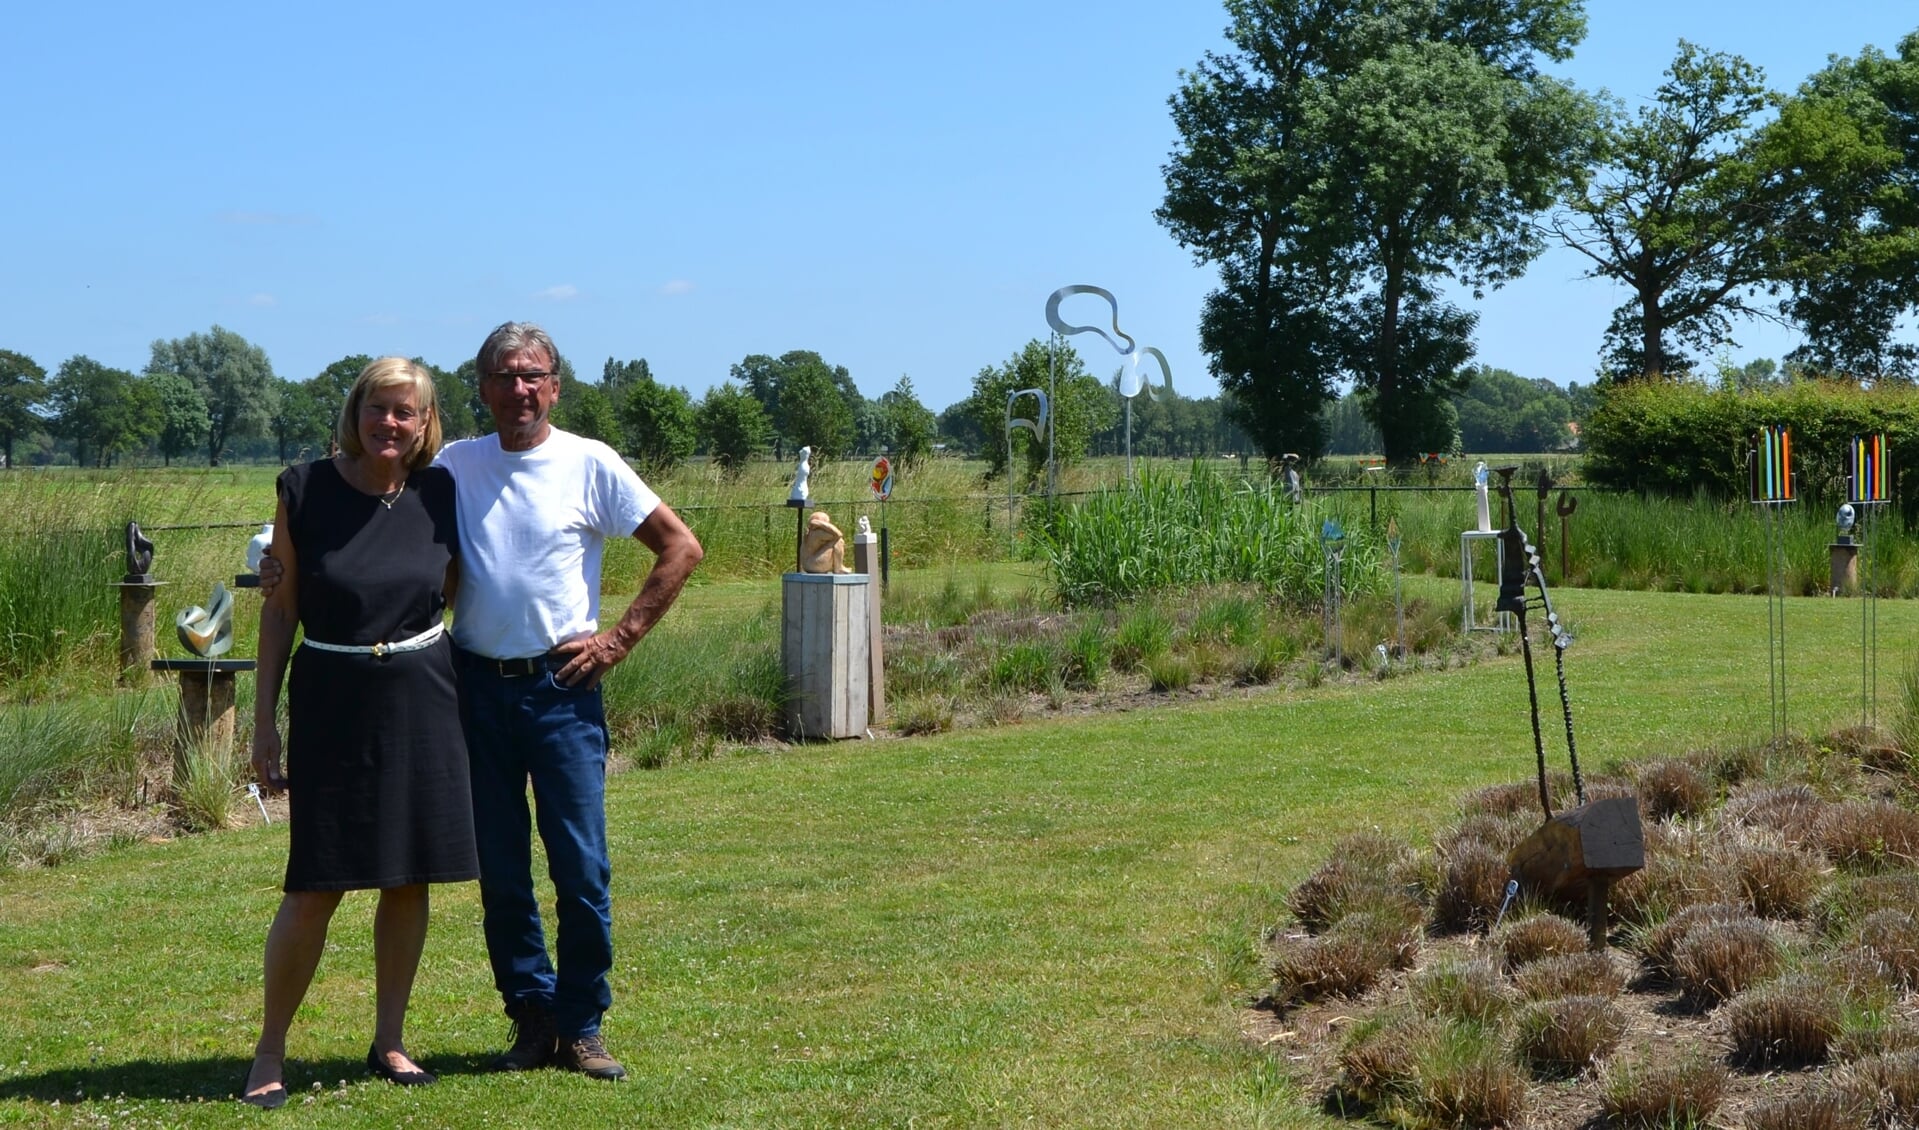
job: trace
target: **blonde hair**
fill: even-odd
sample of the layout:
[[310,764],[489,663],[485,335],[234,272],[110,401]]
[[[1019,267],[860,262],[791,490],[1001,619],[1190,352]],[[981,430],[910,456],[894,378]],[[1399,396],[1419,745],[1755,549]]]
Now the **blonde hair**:
[[340,450],[348,456],[357,457],[366,453],[358,430],[358,414],[368,395],[373,391],[399,387],[409,388],[423,417],[422,425],[416,434],[413,449],[405,457],[404,464],[410,471],[429,465],[442,446],[442,433],[435,388],[431,375],[424,366],[406,358],[386,357],[371,362],[359,374],[347,396],[337,421],[335,439]]

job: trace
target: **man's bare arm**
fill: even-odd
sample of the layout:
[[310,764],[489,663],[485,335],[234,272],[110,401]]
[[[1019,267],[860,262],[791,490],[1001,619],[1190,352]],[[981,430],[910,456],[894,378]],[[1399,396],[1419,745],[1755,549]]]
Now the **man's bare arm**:
[[556,680],[571,687],[584,679],[590,687],[626,657],[674,603],[691,573],[705,554],[694,534],[671,508],[662,502],[634,532],[634,537],[655,554],[655,560],[636,597],[616,624],[598,633],[559,644],[553,651],[567,660],[555,673]]

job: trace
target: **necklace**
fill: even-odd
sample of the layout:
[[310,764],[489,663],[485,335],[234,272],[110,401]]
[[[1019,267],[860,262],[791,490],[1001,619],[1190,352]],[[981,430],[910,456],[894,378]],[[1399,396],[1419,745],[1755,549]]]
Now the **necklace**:
[[385,508],[390,511],[399,498],[404,492],[407,486],[403,481],[399,487],[387,494],[376,496]]

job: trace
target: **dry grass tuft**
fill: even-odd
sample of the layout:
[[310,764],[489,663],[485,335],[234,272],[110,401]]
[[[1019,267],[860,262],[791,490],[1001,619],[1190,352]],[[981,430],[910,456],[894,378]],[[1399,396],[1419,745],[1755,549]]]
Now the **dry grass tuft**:
[[1872,955],[1891,979],[1904,988],[1919,986],[1919,921],[1908,911],[1889,907],[1871,912],[1860,920],[1857,933],[1860,947]]
[[1815,827],[1828,804],[1810,786],[1802,783],[1784,784],[1757,782],[1733,789],[1723,809],[1728,819],[1781,833],[1789,844],[1811,844]]
[[1813,841],[1822,853],[1836,865],[1854,870],[1871,871],[1890,866],[1907,866],[1919,860],[1919,813],[1885,800],[1849,800],[1827,806],[1813,828]]
[[1507,971],[1517,970],[1540,959],[1586,952],[1588,940],[1585,929],[1553,913],[1537,913],[1503,923],[1492,939],[1499,947]]
[[1402,1013],[1378,1014],[1353,1027],[1336,1057],[1340,1070],[1340,1088],[1367,1106],[1382,1106],[1405,1094],[1417,1077],[1420,1050],[1436,1040],[1443,1024],[1428,1017]]
[[1610,998],[1602,996],[1573,996],[1536,1002],[1525,1007],[1516,1019],[1514,1045],[1517,1053],[1541,1078],[1570,1079],[1611,1052],[1625,1032],[1626,1018]]
[[1727,902],[1695,904],[1680,910],[1658,924],[1639,932],[1635,941],[1636,948],[1653,974],[1668,979],[1673,975],[1673,955],[1678,946],[1696,929],[1707,924],[1747,920],[1753,916],[1743,905]]
[[1537,818],[1529,813],[1499,815],[1483,812],[1464,815],[1457,825],[1440,838],[1441,847],[1450,854],[1463,842],[1476,841],[1488,846],[1503,854],[1508,852],[1539,826]]
[[1472,960],[1439,964],[1422,971],[1411,980],[1410,991],[1413,1003],[1424,1014],[1443,1018],[1488,1024],[1497,1021],[1508,1012],[1512,1004],[1512,997],[1499,969],[1489,960]]
[[1919,1052],[1903,1051],[1866,1058],[1850,1065],[1838,1078],[1837,1089],[1867,1112],[1868,1124],[1875,1127],[1904,1128],[1919,1125]]
[[1886,908],[1902,909],[1919,905],[1919,874],[1896,873],[1876,876],[1846,876],[1830,884],[1813,900],[1811,918],[1816,928],[1827,937],[1836,938],[1852,933],[1859,922],[1874,912]]
[[1649,837],[1647,866],[1614,884],[1610,897],[1613,911],[1620,921],[1629,925],[1644,926],[1667,919],[1694,905],[1731,902],[1742,898],[1734,874],[1700,854],[1655,854]]
[[1537,823],[1538,793],[1536,784],[1529,782],[1515,782],[1481,788],[1468,795],[1460,806],[1466,815],[1485,814],[1500,817],[1524,815],[1533,823]]
[[1821,978],[1794,973],[1736,996],[1727,1006],[1734,1061],[1751,1068],[1800,1067],[1825,1062],[1831,1043],[1841,1031],[1844,1018],[1844,1003],[1838,990]]
[[1727,862],[1748,905],[1762,918],[1799,919],[1807,916],[1821,883],[1822,861],[1811,853],[1793,848],[1764,845],[1742,844],[1730,849]]
[[1668,820],[1677,817],[1694,817],[1705,811],[1714,799],[1713,782],[1693,764],[1678,759],[1663,759],[1647,763],[1639,768],[1636,778],[1636,789],[1643,816],[1648,821]]
[[1523,967],[1514,974],[1514,985],[1523,998],[1534,1001],[1577,995],[1612,997],[1623,991],[1628,976],[1609,953],[1586,952],[1542,958]]
[[1429,1125],[1461,1127],[1491,1127],[1508,1125],[1518,1119],[1525,1107],[1527,1079],[1503,1052],[1497,1040],[1484,1030],[1471,1025],[1447,1026],[1421,1050],[1418,1063],[1418,1087],[1408,1103],[1419,1120]]
[[1703,1124],[1716,1112],[1723,1098],[1728,1075],[1722,1064],[1694,1055],[1663,1062],[1610,1062],[1600,1071],[1601,1108],[1620,1127],[1666,1128]]
[[1859,1103],[1836,1089],[1828,1088],[1803,1092],[1763,1102],[1748,1110],[1745,1117],[1745,1130],[1866,1130],[1865,1114]]
[[1725,1000],[1772,977],[1783,966],[1784,955],[1771,929],[1762,921],[1749,917],[1737,920],[1701,924],[1687,933],[1672,950],[1671,979],[1678,990],[1699,1003],[1710,1004]]
[[1466,931],[1486,928],[1493,920],[1500,906],[1510,868],[1504,855],[1486,844],[1476,841],[1466,841],[1457,845],[1446,865],[1444,874],[1434,898],[1433,919],[1439,929],[1449,931]]
[[1288,907],[1304,927],[1315,934],[1326,930],[1346,916],[1357,911],[1396,908],[1416,922],[1423,914],[1423,908],[1393,882],[1392,871],[1406,851],[1404,846],[1380,833],[1367,832],[1345,837],[1335,849],[1330,859],[1293,890],[1287,900]]
[[1284,1003],[1316,1000],[1331,996],[1348,997],[1359,995],[1375,985],[1387,970],[1410,967],[1418,948],[1418,927],[1396,919],[1358,911],[1344,917],[1331,931],[1316,937],[1286,937],[1278,940],[1271,970],[1274,982],[1267,992],[1274,1001]]
[[1898,1052],[1919,1051],[1919,1029],[1915,1029],[1910,1022],[1891,1017],[1883,1010],[1852,1012],[1848,1017],[1841,1031],[1831,1042],[1828,1055],[1832,1061],[1844,1063]]

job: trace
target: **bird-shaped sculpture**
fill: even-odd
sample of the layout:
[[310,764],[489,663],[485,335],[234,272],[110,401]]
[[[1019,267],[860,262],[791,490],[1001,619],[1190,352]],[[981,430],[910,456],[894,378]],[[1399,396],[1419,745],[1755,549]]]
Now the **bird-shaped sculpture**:
[[231,649],[233,641],[233,598],[223,583],[215,583],[207,607],[193,606],[176,614],[176,628],[181,644],[195,656],[212,659],[225,654]]

